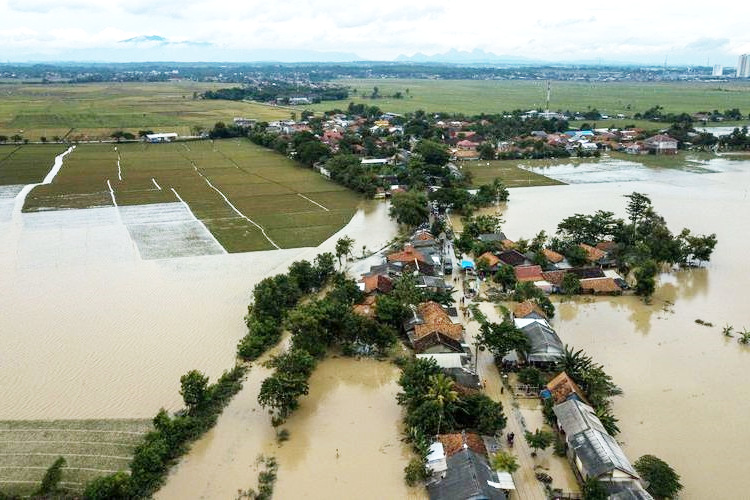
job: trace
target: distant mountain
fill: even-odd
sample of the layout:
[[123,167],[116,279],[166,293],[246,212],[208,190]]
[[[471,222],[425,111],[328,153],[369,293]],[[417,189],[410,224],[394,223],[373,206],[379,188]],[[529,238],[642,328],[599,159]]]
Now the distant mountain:
[[128,39],[119,41],[118,43],[142,43],[147,42],[170,43],[167,39],[161,36],[155,35],[142,35],[134,37]]
[[479,49],[475,49],[471,52],[452,49],[446,52],[430,55],[421,53],[417,53],[411,56],[400,55],[395,59],[400,62],[441,63],[468,64],[540,64],[542,61],[521,57],[505,55],[499,55]]

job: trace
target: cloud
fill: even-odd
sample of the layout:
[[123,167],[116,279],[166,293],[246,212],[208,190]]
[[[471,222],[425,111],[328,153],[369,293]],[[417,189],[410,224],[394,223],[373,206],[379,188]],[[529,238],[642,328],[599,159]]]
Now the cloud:
[[698,38],[684,47],[689,50],[706,51],[711,51],[719,49],[724,47],[728,45],[730,41],[728,38]]

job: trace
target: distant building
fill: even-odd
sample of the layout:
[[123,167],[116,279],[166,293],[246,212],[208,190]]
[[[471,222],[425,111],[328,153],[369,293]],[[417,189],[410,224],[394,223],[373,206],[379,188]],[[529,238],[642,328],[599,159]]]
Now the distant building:
[[750,77],[750,54],[743,54],[739,56],[739,57],[736,75],[737,78],[746,78]]
[[723,66],[719,64],[717,64],[713,66],[712,76],[722,76],[723,74]]
[[147,141],[151,143],[170,142],[174,141],[178,137],[178,133],[156,133],[154,134],[148,134],[145,136]]

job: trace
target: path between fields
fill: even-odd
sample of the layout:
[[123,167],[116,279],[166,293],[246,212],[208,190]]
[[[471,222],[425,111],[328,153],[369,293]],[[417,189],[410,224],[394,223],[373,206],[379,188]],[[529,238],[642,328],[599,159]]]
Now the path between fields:
[[330,211],[328,208],[315,201],[300,193],[296,193],[299,194],[297,195],[307,200],[321,208],[326,211]]

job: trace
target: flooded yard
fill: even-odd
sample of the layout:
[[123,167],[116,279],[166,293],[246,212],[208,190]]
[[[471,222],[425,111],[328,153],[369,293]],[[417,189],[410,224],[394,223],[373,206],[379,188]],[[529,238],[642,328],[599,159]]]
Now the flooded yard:
[[[728,324],[740,329],[750,326],[746,288],[750,275],[745,259],[750,241],[750,162],[729,162],[713,160],[725,172],[713,174],[681,174],[678,180],[666,171],[646,182],[614,182],[512,190],[502,228],[510,238],[531,237],[542,228],[552,235],[559,220],[575,213],[591,213],[600,208],[624,217],[625,195],[635,190],[650,195],[655,209],[664,216],[674,232],[686,226],[699,233],[716,233],[719,241],[711,261],[704,269],[685,270],[662,276],[652,306],[635,297],[607,298],[584,298],[559,304],[553,324],[564,343],[583,349],[606,368],[625,394],[614,399],[614,411],[619,420],[624,451],[632,461],[647,453],[658,455],[677,469],[685,486],[681,499],[740,498],[745,495],[746,444],[750,441],[750,430],[745,423],[750,410],[750,386],[744,382],[750,355],[750,348],[722,335],[722,327]],[[713,323],[713,328],[694,323],[697,318]]]

